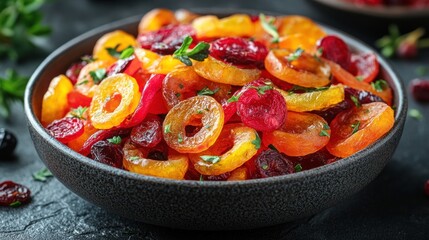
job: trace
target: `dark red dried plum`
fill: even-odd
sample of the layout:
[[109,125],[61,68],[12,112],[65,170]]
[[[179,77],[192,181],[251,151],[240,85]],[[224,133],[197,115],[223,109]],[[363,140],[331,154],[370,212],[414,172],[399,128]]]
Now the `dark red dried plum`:
[[259,178],[263,178],[284,175],[289,174],[294,172],[294,167],[292,162],[287,159],[285,155],[275,150],[267,149],[261,153],[258,157],[255,162],[256,166],[256,174]]
[[150,148],[155,146],[159,143],[160,143],[163,137],[162,134],[162,125],[161,120],[158,116],[154,115],[150,115],[141,123],[132,129],[130,137],[133,142],[141,146],[142,147],[148,147]]
[[17,140],[14,134],[8,131],[3,128],[0,128],[0,155],[3,156],[11,155],[15,149],[17,144]]
[[31,191],[26,187],[20,184],[16,183],[12,181],[5,181],[0,183],[0,206],[18,206],[24,203],[26,203],[30,201],[31,197]]
[[102,140],[94,144],[91,148],[91,158],[96,161],[112,166],[118,168],[122,168],[123,153],[121,145],[112,143],[106,140]]
[[49,124],[46,128],[50,134],[54,137],[59,141],[63,143],[67,143],[77,138],[83,134],[84,130],[84,125],[82,120],[78,118],[70,117],[66,117],[61,119],[53,121],[53,122]]
[[252,41],[244,38],[239,38],[229,37],[227,38],[222,38],[212,42],[210,50],[210,55],[218,60],[226,62],[242,68],[257,68],[264,69],[264,60],[268,53],[267,48],[260,42],[256,41]]
[[196,37],[196,33],[194,29],[191,25],[169,25],[164,27],[163,27],[157,31],[148,32],[139,35],[137,40],[141,47],[163,55],[171,54],[177,49],[181,46],[185,37],[188,36],[192,37],[194,40]]
[[294,165],[300,164],[303,170],[306,170],[314,168],[328,164],[336,161],[338,158],[329,153],[326,149],[322,149],[312,154],[306,155],[307,156],[293,157],[287,156],[288,159],[293,162]]
[[429,80],[417,79],[415,79],[411,81],[410,85],[410,89],[412,94],[415,99],[415,100],[423,102],[429,102]]

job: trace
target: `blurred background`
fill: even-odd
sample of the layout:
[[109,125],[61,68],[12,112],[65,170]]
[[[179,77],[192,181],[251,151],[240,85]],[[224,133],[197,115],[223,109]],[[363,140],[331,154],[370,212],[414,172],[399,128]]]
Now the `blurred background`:
[[[35,151],[27,129],[23,108],[19,101],[26,79],[49,54],[64,43],[94,28],[127,17],[143,14],[154,8],[185,9],[247,9],[284,15],[304,15],[319,23],[333,27],[356,37],[388,57],[388,61],[399,74],[407,89],[414,78],[429,79],[429,44],[425,42],[429,35],[429,4],[427,0],[308,0],[304,1],[292,0],[249,1],[245,0],[199,0],[181,1],[166,0],[150,1],[128,0],[81,0],[77,1],[55,0],[0,0],[0,81],[20,82],[16,96],[10,97],[6,90],[0,88],[0,108],[7,105],[11,111],[1,110],[0,125],[17,136],[18,144],[12,157],[0,156],[0,181],[12,180],[29,187],[33,191],[31,204],[15,208],[0,207],[0,239],[56,239],[63,237],[74,239],[175,239],[179,238],[202,239],[242,239],[342,239],[346,238],[361,239],[429,239],[429,197],[425,196],[424,185],[429,176],[429,147],[427,139],[429,135],[429,105],[416,100],[408,89],[410,112],[400,144],[393,158],[376,180],[363,190],[337,205],[307,219],[268,228],[245,231],[207,233],[167,229],[135,222],[115,216],[96,207],[75,195],[50,175],[43,181],[36,181],[33,175],[44,167]],[[384,36],[397,37],[417,30],[419,37],[409,49],[398,52],[399,42],[388,46],[377,41]],[[28,18],[20,25],[15,26],[8,23],[10,16],[8,8],[11,2],[29,6],[25,11]],[[33,48],[25,42],[18,43],[26,39],[38,47]],[[9,29],[13,29],[12,34],[17,34],[16,39],[8,38],[11,33]],[[7,70],[14,70],[17,75],[9,76]],[[32,29],[30,33],[23,31],[24,25]]]

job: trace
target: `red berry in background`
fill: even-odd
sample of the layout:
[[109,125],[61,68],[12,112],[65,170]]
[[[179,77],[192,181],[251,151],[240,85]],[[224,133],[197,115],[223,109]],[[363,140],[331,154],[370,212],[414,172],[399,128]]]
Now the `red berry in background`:
[[12,154],[17,144],[17,140],[14,134],[8,131],[3,128],[0,128],[0,156],[7,156]]
[[83,134],[84,130],[84,125],[83,121],[77,118],[71,117],[67,117],[54,121],[46,127],[49,133],[59,141],[63,143],[67,143],[77,138]]
[[424,190],[426,195],[429,197],[429,180],[427,180],[424,185]]
[[398,46],[396,50],[397,57],[409,59],[417,57],[418,49],[416,42],[406,41],[402,41]]
[[246,125],[253,128],[258,131],[272,131],[281,127],[285,121],[287,110],[285,101],[282,95],[276,90],[271,89],[265,90],[263,89],[268,86],[266,85],[248,89],[243,93],[241,94],[237,103],[237,113],[240,117],[242,122]]
[[338,64],[344,69],[348,70],[349,69],[351,54],[349,49],[346,43],[340,38],[336,36],[330,35],[321,39],[318,43],[318,49],[322,49],[322,54],[321,56]]
[[123,156],[122,146],[119,144],[112,143],[106,140],[103,140],[96,143],[91,147],[91,151],[92,159],[99,162],[118,168],[122,168],[122,164]]
[[31,191],[26,187],[20,184],[10,181],[5,181],[0,183],[0,206],[18,206],[24,203],[26,203],[30,201]]
[[410,85],[410,89],[413,96],[415,100],[422,102],[429,102],[429,80],[417,79],[415,79],[411,81]]
[[66,76],[70,79],[73,85],[75,85],[77,81],[81,70],[87,63],[86,61],[82,61],[73,64],[68,68],[66,72]]
[[156,31],[149,32],[141,34],[138,36],[137,40],[141,47],[163,55],[171,54],[177,49],[181,46],[185,37],[188,36],[192,37],[194,40],[196,37],[196,33],[194,29],[191,25],[168,25]]
[[378,75],[379,71],[379,63],[377,57],[374,53],[368,52],[370,53],[365,53],[351,54],[351,58],[349,68],[345,70],[347,70],[355,76],[358,80],[369,83],[373,81]]
[[264,69],[264,60],[268,53],[267,48],[262,43],[257,41],[253,41],[243,38],[231,37],[227,37],[216,40],[211,43],[210,51],[210,55],[218,60],[233,64],[238,67],[245,68],[257,68]]
[[160,143],[163,138],[162,133],[162,123],[160,118],[156,115],[151,115],[146,117],[144,121],[132,129],[130,137],[132,141],[142,147],[146,147],[151,148],[155,146]]

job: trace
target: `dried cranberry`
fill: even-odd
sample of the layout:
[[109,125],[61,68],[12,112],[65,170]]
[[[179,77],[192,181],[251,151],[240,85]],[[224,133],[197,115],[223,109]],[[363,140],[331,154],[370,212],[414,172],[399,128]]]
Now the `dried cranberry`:
[[306,170],[314,168],[328,164],[336,161],[338,158],[329,153],[326,149],[323,149],[311,154],[305,156],[295,157],[288,157],[290,156],[286,157],[295,164],[299,164],[301,165],[303,170]]
[[249,39],[228,37],[229,38],[223,38],[216,40],[211,44],[210,53],[211,56],[217,59],[234,65],[243,68],[257,68],[264,69],[264,60],[268,53],[267,48],[261,42],[248,40]]
[[180,47],[183,41],[186,36],[190,36],[195,39],[196,37],[196,32],[191,25],[169,25],[164,27],[163,27],[157,31],[148,32],[139,35],[137,40],[141,47],[163,55],[171,54]]
[[121,137],[128,136],[130,133],[131,129],[127,128],[125,129],[118,129],[114,128],[112,129],[100,130],[91,135],[85,142],[82,147],[79,151],[79,153],[85,156],[87,156],[90,154],[92,146],[99,141],[101,141],[105,139],[111,138],[115,136],[119,136]]
[[148,147],[150,148],[155,146],[159,143],[160,143],[163,137],[162,134],[162,125],[161,120],[158,116],[154,115],[150,115],[141,123],[137,126],[132,129],[130,137],[133,142],[141,146],[142,147]]
[[263,178],[284,175],[289,174],[294,172],[294,168],[293,163],[286,158],[285,155],[277,151],[271,149],[267,149],[261,153],[258,157],[255,162],[256,166],[256,174],[259,178]]
[[91,156],[93,160],[112,166],[118,168],[122,168],[122,164],[123,156],[122,146],[119,144],[112,143],[106,140],[102,140],[94,144],[91,148]]
[[5,181],[1,183],[0,184],[0,206],[19,206],[20,204],[29,202],[31,198],[31,191],[26,187],[20,184],[16,183],[12,181]]
[[269,85],[261,86],[260,87],[250,88],[240,95],[237,105],[237,113],[244,124],[259,131],[272,131],[277,129],[282,126],[285,120],[287,110],[285,101],[282,95],[277,91],[273,89],[264,90],[265,87],[269,87]]
[[374,102],[383,102],[383,101],[380,97],[369,92],[363,90],[359,90],[347,87],[348,88],[345,88],[345,99],[351,103],[357,104],[352,100],[352,96],[358,100],[360,104],[364,104]]
[[410,84],[411,93],[415,99],[415,100],[423,102],[429,102],[429,80],[417,79],[413,79]]
[[428,179],[425,183],[424,188],[425,193],[429,198],[429,181]]
[[63,143],[67,143],[77,138],[83,134],[84,130],[84,125],[81,119],[69,117],[64,118],[54,121],[46,127],[50,134],[54,137],[59,141]]
[[68,68],[66,72],[66,76],[70,79],[73,85],[77,83],[78,77],[82,69],[87,63],[86,61],[82,61],[73,64]]
[[351,59],[351,54],[349,49],[346,43],[340,38],[336,36],[330,35],[321,39],[318,44],[318,49],[322,49],[322,57],[323,57],[332,61],[340,65],[341,67],[345,69],[349,69],[349,67]]
[[17,144],[17,140],[14,134],[8,131],[3,128],[0,128],[0,155],[3,156],[11,155],[13,152]]
[[401,58],[411,59],[416,57],[418,53],[418,47],[416,43],[417,42],[403,41],[398,45],[398,46],[396,50],[396,55]]
[[366,82],[368,83],[373,81],[378,75],[379,71],[379,63],[377,57],[374,53],[369,52],[367,53],[362,53],[354,54],[354,52],[351,56],[351,64],[350,64],[348,69],[347,70],[354,75],[355,77],[361,81]]

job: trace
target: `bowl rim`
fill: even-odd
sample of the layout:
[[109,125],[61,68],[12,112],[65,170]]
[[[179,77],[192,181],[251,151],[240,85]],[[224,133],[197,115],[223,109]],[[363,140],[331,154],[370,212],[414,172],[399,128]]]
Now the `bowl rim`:
[[[362,158],[366,158],[372,151],[377,149],[383,145],[399,131],[401,131],[402,125],[405,120],[407,109],[407,98],[405,91],[404,83],[400,80],[399,76],[388,63],[388,62],[369,46],[356,38],[348,34],[336,29],[317,22],[316,23],[329,33],[333,33],[342,37],[348,45],[354,48],[372,52],[377,55],[380,65],[387,75],[391,77],[395,100],[397,101],[395,113],[395,122],[393,128],[385,135],[374,143],[362,150],[348,157],[332,163],[315,168],[295,173],[280,176],[258,179],[253,179],[242,181],[209,181],[187,180],[178,180],[162,178],[135,173],[122,169],[118,169],[102,163],[100,163],[78,153],[58,141],[48,133],[37,118],[32,106],[33,93],[39,77],[43,72],[47,70],[47,66],[61,56],[62,53],[97,35],[118,29],[129,24],[135,24],[141,19],[142,15],[136,15],[105,24],[88,31],[70,40],[62,45],[46,57],[33,73],[26,87],[24,99],[24,110],[27,118],[28,126],[33,128],[43,139],[68,157],[77,161],[91,168],[95,168],[105,173],[133,180],[150,183],[159,184],[170,186],[193,187],[217,188],[246,187],[251,187],[273,183],[287,183],[296,181],[300,179],[311,178],[319,176],[332,171],[340,171],[342,168],[352,164]],[[267,14],[275,16],[288,14],[248,9],[198,8],[200,9],[189,9],[197,13],[219,15],[229,15],[235,13],[245,13],[249,14],[263,12]]]

